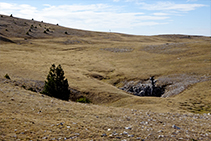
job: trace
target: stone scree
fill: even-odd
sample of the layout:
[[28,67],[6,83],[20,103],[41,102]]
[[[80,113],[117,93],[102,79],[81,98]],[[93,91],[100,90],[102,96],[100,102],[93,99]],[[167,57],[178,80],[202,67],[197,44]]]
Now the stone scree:
[[125,86],[120,88],[120,89],[137,96],[149,96],[160,97],[164,94],[166,85],[162,86],[156,86],[157,79],[156,81],[154,78],[154,76],[153,76],[147,81],[141,81],[135,84],[134,83],[136,82],[132,81],[128,82],[124,85]]

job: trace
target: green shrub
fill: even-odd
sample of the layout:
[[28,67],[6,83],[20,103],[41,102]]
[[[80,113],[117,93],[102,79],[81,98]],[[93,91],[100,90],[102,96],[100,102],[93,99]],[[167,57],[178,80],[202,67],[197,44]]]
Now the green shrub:
[[13,17],[12,13],[10,16],[11,17]]
[[91,101],[85,97],[80,97],[82,98],[77,99],[76,102],[85,103],[91,103]]
[[20,86],[25,89],[26,89],[26,86],[24,85]]
[[46,30],[44,30],[44,33],[47,34]]
[[26,35],[29,35],[29,32],[26,32]]
[[29,29],[29,32],[31,32],[31,29]]
[[48,28],[45,30],[49,32],[49,29]]
[[5,31],[8,31],[8,29],[5,29]]
[[68,34],[66,30],[65,34]]
[[7,79],[10,79],[9,75],[7,73],[4,77]]
[[53,64],[50,69],[49,74],[47,76],[47,81],[45,81],[45,85],[43,90],[42,93],[52,97],[55,97],[63,100],[67,100],[68,102],[70,95],[68,80],[64,78],[64,72],[61,66],[62,65],[58,65],[56,68],[54,64]]

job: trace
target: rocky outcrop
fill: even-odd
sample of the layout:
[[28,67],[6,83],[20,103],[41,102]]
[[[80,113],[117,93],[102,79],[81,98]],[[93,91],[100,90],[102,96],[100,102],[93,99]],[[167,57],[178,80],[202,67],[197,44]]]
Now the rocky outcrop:
[[157,80],[154,79],[154,75],[153,77],[150,77],[150,79],[146,81],[140,81],[137,83],[136,83],[133,81],[132,81],[125,83],[124,87],[120,88],[120,89],[138,96],[151,96],[160,97],[164,94],[165,90],[165,86],[156,86],[156,84]]

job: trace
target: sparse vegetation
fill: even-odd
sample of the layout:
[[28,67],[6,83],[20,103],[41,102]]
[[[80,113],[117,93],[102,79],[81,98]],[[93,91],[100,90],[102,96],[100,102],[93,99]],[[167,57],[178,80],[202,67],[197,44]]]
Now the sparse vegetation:
[[85,97],[80,97],[82,98],[77,99],[76,102],[85,103],[91,103],[91,101]]
[[[134,140],[138,139],[151,140],[211,140],[211,133],[210,128],[211,114],[211,89],[209,89],[211,84],[210,63],[210,37],[198,37],[183,35],[149,36],[136,36],[114,33],[91,32],[87,31],[71,29],[50,24],[33,21],[15,18],[17,25],[15,25],[12,18],[5,17],[3,22],[6,26],[0,27],[0,33],[5,34],[0,36],[1,49],[0,54],[0,65],[2,78],[0,78],[0,127],[5,130],[0,131],[0,140],[66,140],[111,140]],[[70,88],[70,99],[74,101],[79,101],[86,102],[85,97],[89,99],[93,104],[85,104],[69,101],[64,101],[38,93],[43,91],[44,83],[44,79],[48,73],[49,66],[49,62],[63,63],[65,71],[65,76],[71,83]],[[150,76],[155,76],[157,81],[155,86],[162,86],[167,85],[164,94],[174,94],[174,96],[164,98],[154,97],[138,97],[119,89],[124,86],[125,82],[136,82],[142,85],[151,84],[147,82]],[[32,36],[25,36],[32,23],[38,26],[42,23],[42,27],[36,30]],[[49,38],[45,38],[47,34],[41,33],[45,30],[43,27],[46,24],[50,31],[56,30],[55,34],[48,34]],[[3,79],[6,73],[10,74],[12,80]],[[31,88],[37,92],[27,91]],[[180,130],[172,127],[179,126]],[[65,34],[66,30],[71,36]],[[131,129],[125,128],[131,125]],[[22,23],[27,22],[27,26]],[[24,38],[29,38],[24,42]],[[9,32],[4,31],[7,28]]]
[[7,73],[4,77],[7,79],[10,79],[9,75]]
[[50,69],[49,73],[47,77],[47,81],[45,81],[45,83],[44,90],[41,92],[49,96],[58,98],[64,100],[69,100],[70,94],[70,92],[68,88],[69,86],[68,81],[64,76],[64,72],[61,66],[62,65],[58,65],[56,68],[54,64],[53,64]]

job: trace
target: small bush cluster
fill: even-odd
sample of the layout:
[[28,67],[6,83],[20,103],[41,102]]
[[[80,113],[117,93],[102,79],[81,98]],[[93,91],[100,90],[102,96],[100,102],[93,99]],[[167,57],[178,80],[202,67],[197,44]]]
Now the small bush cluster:
[[9,75],[7,73],[4,77],[7,79],[10,79]]
[[85,103],[91,103],[91,101],[85,97],[80,97],[82,98],[77,99],[76,102]]

